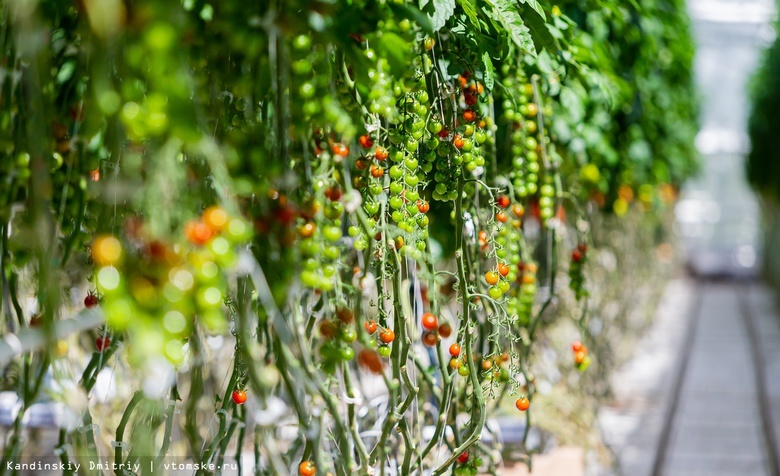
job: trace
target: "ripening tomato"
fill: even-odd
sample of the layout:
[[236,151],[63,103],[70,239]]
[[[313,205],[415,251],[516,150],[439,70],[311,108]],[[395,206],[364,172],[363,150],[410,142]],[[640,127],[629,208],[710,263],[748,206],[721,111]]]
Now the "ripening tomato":
[[582,364],[585,360],[587,356],[587,352],[584,350],[580,350],[575,353],[574,360],[577,365]]
[[477,117],[477,113],[470,109],[468,109],[463,112],[463,117],[466,122],[473,122]]
[[370,320],[364,323],[364,327],[367,333],[370,334],[374,334],[377,330],[378,326],[377,322],[373,320]]
[[419,212],[424,214],[428,212],[430,208],[430,204],[427,201],[420,199],[417,202],[417,207]]
[[496,201],[499,207],[504,209],[508,208],[511,202],[510,198],[506,195],[499,195],[499,196]]
[[523,216],[525,211],[523,206],[519,204],[515,204],[512,208],[512,212],[516,215],[515,216],[519,218]]
[[575,352],[575,353],[582,350],[583,346],[583,345],[581,341],[574,341],[571,346],[573,352]]
[[499,276],[497,272],[493,271],[488,271],[485,275],[485,281],[490,285],[495,285],[499,280]]
[[508,216],[502,211],[498,211],[500,212],[496,213],[495,218],[498,222],[504,223],[508,220]]
[[388,328],[383,328],[380,332],[379,336],[381,341],[386,344],[393,342],[395,335],[394,331]]
[[377,374],[381,374],[383,369],[383,364],[379,355],[376,351],[367,349],[365,349],[360,351],[358,358],[359,363],[373,373]]
[[299,228],[299,233],[301,237],[306,238],[310,238],[314,233],[316,229],[316,225],[312,222],[308,222]]
[[314,476],[316,473],[316,467],[312,461],[305,461],[299,464],[299,476]]
[[527,410],[530,406],[530,402],[528,398],[526,397],[520,397],[516,402],[516,407],[519,411],[523,412]]
[[461,135],[456,134],[453,138],[452,142],[454,146],[458,149],[461,149],[464,145],[464,141]]
[[203,211],[203,222],[212,229],[215,234],[223,230],[227,225],[229,217],[225,210],[217,206],[212,206]]
[[449,348],[449,352],[453,357],[457,357],[460,355],[461,351],[461,346],[457,343],[452,343]]
[[374,153],[375,157],[378,161],[383,161],[387,159],[389,155],[389,152],[384,148],[380,146],[378,146],[375,151]]
[[422,317],[421,322],[423,328],[429,331],[432,331],[438,328],[438,319],[434,314],[430,313],[425,313]]
[[92,293],[90,293],[85,297],[84,302],[84,306],[87,308],[92,308],[99,304],[99,299],[97,295]]
[[428,347],[433,347],[438,343],[439,339],[439,338],[436,332],[424,332],[422,338],[423,344]]
[[497,267],[498,269],[499,274],[500,274],[505,277],[509,274],[510,270],[509,266],[503,262],[499,262]]
[[185,226],[185,235],[190,242],[197,245],[203,245],[213,236],[214,232],[210,226],[201,221],[190,221]]
[[374,143],[368,134],[364,134],[359,137],[359,142],[362,147],[368,149],[372,147]]
[[381,178],[384,174],[384,169],[381,167],[377,165],[372,165],[370,171],[372,177],[377,178]]
[[345,157],[349,154],[349,149],[346,145],[339,143],[335,143],[332,147],[332,151],[336,156]]
[[108,337],[98,337],[95,342],[96,347],[99,352],[103,352],[105,350],[109,347],[111,343],[111,339]]
[[241,405],[245,403],[247,399],[247,396],[245,391],[239,389],[235,389],[232,394],[232,398],[233,402],[237,405]]
[[118,239],[110,235],[101,235],[94,240],[91,246],[91,256],[94,263],[100,266],[113,265],[121,259],[123,250],[122,251],[122,246]]

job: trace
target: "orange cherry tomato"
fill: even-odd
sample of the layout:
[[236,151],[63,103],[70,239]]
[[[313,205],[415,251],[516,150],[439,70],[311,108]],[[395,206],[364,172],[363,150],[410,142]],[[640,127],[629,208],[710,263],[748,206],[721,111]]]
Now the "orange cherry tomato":
[[493,271],[488,271],[485,275],[485,280],[489,285],[493,285],[497,284],[499,280],[499,276],[497,272]]
[[378,325],[376,321],[372,320],[371,320],[364,323],[364,327],[367,333],[369,334],[373,334],[377,331]]
[[498,271],[501,275],[505,277],[509,274],[510,270],[509,266],[504,263],[500,262],[498,264]]
[[235,404],[240,405],[244,404],[246,402],[247,398],[245,391],[238,389],[233,391],[232,395],[232,399]]
[[520,397],[516,402],[516,407],[519,411],[523,412],[527,410],[530,406],[530,402],[528,398],[526,397]]
[[395,335],[394,331],[388,328],[385,328],[381,330],[379,335],[380,339],[383,343],[387,344],[391,343],[395,339]]
[[430,313],[426,313],[422,316],[421,323],[423,328],[429,331],[437,330],[438,325],[438,319],[434,314]]
[[450,355],[454,357],[458,357],[460,355],[461,351],[461,347],[458,343],[454,343],[450,345],[449,350]]
[[425,346],[429,347],[433,347],[438,343],[439,339],[438,335],[434,332],[425,332],[422,337],[422,340]]
[[316,473],[316,467],[312,461],[305,461],[299,464],[299,476],[314,476]]

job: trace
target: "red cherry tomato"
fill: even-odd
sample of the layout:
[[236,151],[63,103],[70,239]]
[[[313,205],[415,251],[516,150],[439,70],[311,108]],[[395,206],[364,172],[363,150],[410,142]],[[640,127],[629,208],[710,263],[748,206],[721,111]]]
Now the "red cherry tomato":
[[464,451],[463,453],[458,456],[457,461],[462,464],[464,464],[469,461],[469,456],[467,451]]
[[314,476],[316,473],[316,467],[312,461],[303,461],[299,466],[299,476]]
[[379,335],[381,341],[386,344],[392,343],[395,337],[394,331],[388,328],[383,328]]
[[432,331],[438,328],[438,319],[434,314],[430,313],[425,313],[422,317],[421,321],[423,328],[429,331]]
[[377,321],[371,320],[364,323],[364,327],[367,333],[370,334],[374,334],[377,330],[378,326],[376,322]]
[[460,355],[461,351],[461,347],[458,343],[453,343],[449,348],[449,352],[453,357],[457,357]]
[[85,297],[84,302],[84,306],[87,308],[92,308],[99,304],[99,299],[97,295],[90,293]]
[[108,337],[99,337],[98,339],[97,337],[95,344],[98,351],[102,352],[105,350],[109,347],[111,343],[111,339]]
[[247,398],[246,392],[242,390],[238,389],[233,391],[232,395],[232,399],[235,404],[240,405],[244,404],[246,402]]

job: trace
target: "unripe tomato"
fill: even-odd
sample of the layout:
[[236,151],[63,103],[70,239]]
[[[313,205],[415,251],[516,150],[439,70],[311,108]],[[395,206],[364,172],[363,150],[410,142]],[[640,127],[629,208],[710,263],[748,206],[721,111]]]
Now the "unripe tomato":
[[237,405],[241,405],[245,403],[247,399],[247,396],[244,390],[237,389],[232,392],[232,398],[233,402]]

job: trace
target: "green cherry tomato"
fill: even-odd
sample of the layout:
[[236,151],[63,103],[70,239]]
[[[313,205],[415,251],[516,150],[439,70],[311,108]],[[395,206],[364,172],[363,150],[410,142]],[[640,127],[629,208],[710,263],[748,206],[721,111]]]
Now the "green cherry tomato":
[[386,358],[390,357],[392,349],[389,345],[383,345],[378,348],[378,352],[380,356]]

